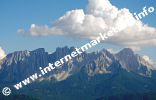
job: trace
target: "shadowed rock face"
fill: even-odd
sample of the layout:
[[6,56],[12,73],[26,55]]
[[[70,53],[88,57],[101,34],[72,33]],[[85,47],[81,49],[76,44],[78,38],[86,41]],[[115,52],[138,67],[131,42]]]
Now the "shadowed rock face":
[[48,53],[43,50],[45,49],[36,49],[38,50],[30,51],[21,51],[12,53],[7,55],[5,59],[2,64],[1,74],[0,76],[3,81],[6,81],[15,82],[20,80],[26,78],[26,76],[33,74],[36,70],[37,71],[39,66],[45,66],[48,62]]

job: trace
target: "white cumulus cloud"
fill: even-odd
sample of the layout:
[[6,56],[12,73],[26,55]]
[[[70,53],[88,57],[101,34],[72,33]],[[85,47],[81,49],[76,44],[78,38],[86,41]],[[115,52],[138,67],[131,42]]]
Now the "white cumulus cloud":
[[142,58],[149,63],[149,66],[147,66],[151,69],[156,69],[155,65],[156,63],[156,62],[151,59],[150,58],[150,57],[146,55],[145,54]]
[[3,49],[0,47],[0,60],[3,59],[6,55]]
[[112,48],[108,48],[107,51],[109,51],[109,52],[114,54],[120,51],[117,50]]
[[19,29],[18,28],[18,32],[35,36],[57,35],[65,35],[78,38],[88,38],[93,39],[97,37],[98,33],[102,32],[103,33],[109,32],[111,28],[115,28],[119,30],[120,31],[116,33],[106,41],[105,42],[109,43],[126,47],[130,47],[138,50],[142,47],[147,46],[155,46],[156,44],[156,29],[147,25],[146,25],[140,21],[136,20],[133,16],[129,9],[125,8],[119,9],[111,4],[109,0],[88,0],[88,2],[87,9],[83,10],[84,9],[78,9],[66,12],[63,16],[57,19],[55,23],[50,26],[46,25],[40,25],[32,24],[29,30]]
[[148,56],[144,55],[143,58],[144,60],[149,62],[149,63],[153,65],[154,63]]

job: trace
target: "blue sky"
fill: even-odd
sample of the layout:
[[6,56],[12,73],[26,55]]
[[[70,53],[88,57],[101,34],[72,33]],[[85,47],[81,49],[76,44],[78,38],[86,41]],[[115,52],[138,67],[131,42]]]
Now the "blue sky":
[[[77,1],[71,0],[0,0],[0,28],[1,26],[0,33],[0,45],[4,50],[7,53],[23,50],[33,50],[39,48],[45,48],[47,52],[48,51],[50,52],[54,51],[56,47],[62,47],[67,45],[70,46],[74,46],[79,47],[91,40],[87,39],[77,39],[66,36],[48,35],[50,36],[37,37],[22,35],[16,32],[20,28],[29,29],[30,25],[34,23],[38,25],[43,25],[45,24],[50,25],[60,17],[64,15],[66,13],[65,12],[76,9],[85,9],[88,2],[87,0],[81,0]],[[141,12],[143,7],[146,6],[152,6],[156,8],[156,1],[154,0],[111,0],[111,3],[120,9],[123,8],[127,8],[132,12],[137,12],[137,13]],[[138,52],[142,55],[147,55],[151,57],[152,59],[156,60],[156,47],[152,46],[153,47],[146,47],[142,49],[142,50]],[[155,12],[146,17],[140,20],[145,23],[149,25],[149,26],[156,27],[156,22],[155,20],[156,16],[156,12]],[[92,50],[95,50],[103,48],[112,48],[121,49],[122,47],[114,45],[105,44],[101,44]]]

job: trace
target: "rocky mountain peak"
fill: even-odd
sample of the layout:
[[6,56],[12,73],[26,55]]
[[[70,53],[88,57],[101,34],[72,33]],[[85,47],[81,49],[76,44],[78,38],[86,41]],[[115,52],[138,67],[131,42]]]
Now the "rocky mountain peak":
[[149,63],[146,61],[141,59],[141,56],[138,55],[133,52],[132,49],[128,48],[124,48],[124,49],[120,51],[120,52],[115,55],[116,57],[119,61],[123,68],[127,70],[128,71],[134,72],[144,76],[150,76],[151,74],[151,70],[148,69],[148,65],[143,64],[145,63]]

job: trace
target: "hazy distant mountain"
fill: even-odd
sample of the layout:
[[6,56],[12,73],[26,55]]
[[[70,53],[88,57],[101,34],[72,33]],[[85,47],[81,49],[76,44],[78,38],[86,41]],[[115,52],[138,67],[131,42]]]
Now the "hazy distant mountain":
[[[28,86],[30,90],[23,93],[44,99],[67,100],[79,100],[79,96],[84,100],[104,100],[102,98],[120,94],[121,95],[136,93],[143,93],[156,92],[156,85],[155,87],[156,81],[155,74],[155,70],[151,69],[151,65],[140,56],[136,54],[129,48],[125,48],[116,54],[112,54],[108,51],[104,49],[98,52],[84,53],[73,59],[69,62],[63,65],[63,67],[50,73],[41,81],[37,81],[37,83],[33,83],[30,87]],[[70,53],[74,50],[74,47],[69,48],[66,47],[62,48],[57,48],[56,51],[49,55],[43,48],[37,49],[33,51],[20,51],[8,54],[1,64],[0,77],[0,83],[15,83],[23,80],[39,70],[39,67],[47,66],[50,61],[52,63]]]

